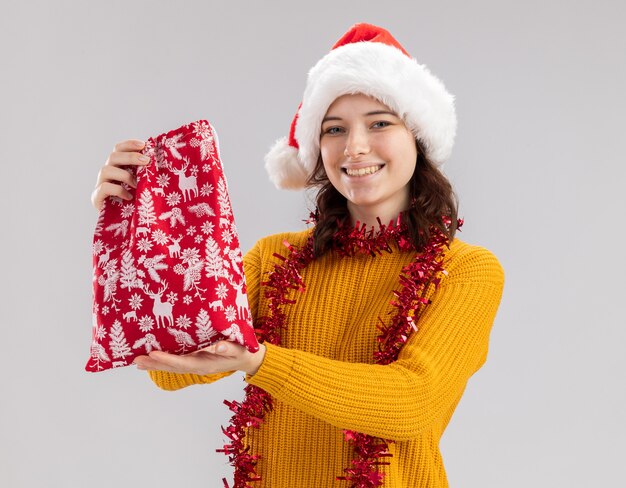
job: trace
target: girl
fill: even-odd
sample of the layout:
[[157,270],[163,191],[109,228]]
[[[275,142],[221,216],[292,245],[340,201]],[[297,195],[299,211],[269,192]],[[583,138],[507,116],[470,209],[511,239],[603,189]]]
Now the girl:
[[[172,391],[194,384],[211,383],[238,370],[246,372],[246,399],[241,405],[228,403],[235,414],[225,432],[230,441],[223,449],[235,466],[235,487],[448,487],[438,443],[470,378],[486,361],[490,332],[502,294],[504,277],[501,265],[489,250],[460,241],[455,235],[460,224],[454,192],[440,168],[450,155],[457,127],[453,98],[424,65],[419,65],[386,30],[367,24],[354,25],[310,71],[303,99],[286,138],[278,140],[266,157],[266,167],[274,184],[282,188],[318,188],[312,229],[262,238],[245,256],[244,264],[250,307],[261,348],[254,354],[237,344],[223,340],[201,351],[181,356],[155,351],[134,361],[161,388]],[[119,182],[134,183],[120,165],[141,164],[138,141],[119,142],[101,171],[91,200],[97,209],[108,194],[130,198]]]

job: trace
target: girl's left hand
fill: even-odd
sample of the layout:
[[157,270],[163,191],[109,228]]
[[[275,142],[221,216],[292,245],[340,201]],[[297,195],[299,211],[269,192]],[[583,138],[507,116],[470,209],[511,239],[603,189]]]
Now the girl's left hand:
[[256,373],[262,363],[265,353],[265,344],[259,344],[260,348],[256,353],[251,353],[244,347],[237,343],[224,340],[217,342],[206,348],[184,355],[171,354],[161,351],[153,351],[146,355],[137,357],[133,362],[140,370],[154,370],[185,374],[194,374],[203,375],[240,370],[252,375]]

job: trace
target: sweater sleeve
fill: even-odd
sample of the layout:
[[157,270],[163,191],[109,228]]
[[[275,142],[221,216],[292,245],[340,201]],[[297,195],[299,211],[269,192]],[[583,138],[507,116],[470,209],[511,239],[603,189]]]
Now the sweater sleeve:
[[[234,373],[235,371],[224,372],[206,375],[188,374],[181,374],[164,371],[148,371],[150,379],[160,388],[167,391],[173,391],[193,385],[200,384],[209,384]],[[244,256],[244,271],[246,279],[246,286],[249,305],[253,322],[257,315],[259,290],[260,285],[259,256],[259,243]]]
[[496,257],[486,249],[474,246],[474,250],[461,257],[454,274],[451,272],[432,296],[432,303],[426,307],[418,321],[418,331],[413,333],[401,351],[397,360],[389,365],[353,363],[326,358],[303,351],[290,349],[268,344],[264,361],[255,375],[246,377],[246,381],[265,390],[277,399],[340,428],[398,441],[411,439],[430,428],[452,408],[463,393],[468,380],[486,361],[490,331],[501,299],[504,282],[503,270]]

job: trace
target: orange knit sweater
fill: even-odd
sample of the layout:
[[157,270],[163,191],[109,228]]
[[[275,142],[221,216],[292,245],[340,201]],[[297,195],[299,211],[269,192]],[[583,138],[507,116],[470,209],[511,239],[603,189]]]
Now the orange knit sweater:
[[[393,364],[374,365],[379,316],[386,324],[396,309],[390,304],[393,289],[399,289],[398,277],[402,267],[413,259],[413,253],[401,252],[392,244],[394,252],[376,256],[359,255],[342,258],[331,252],[309,265],[302,274],[306,287],[304,292],[292,291],[297,304],[284,306],[288,327],[282,334],[282,346],[266,343],[267,351],[262,365],[254,376],[246,375],[246,381],[267,391],[274,399],[274,407],[259,429],[249,429],[246,438],[253,452],[262,456],[256,469],[264,480],[254,486],[277,488],[347,487],[349,483],[335,480],[350,464],[353,448],[344,441],[342,428],[392,440],[390,465],[384,466],[384,488],[444,488],[448,483],[439,448],[439,441],[464,391],[467,381],[484,363],[487,356],[490,332],[501,298],[504,282],[503,269],[495,256],[486,249],[454,239],[444,257],[444,267],[448,272],[437,290],[428,289],[432,304],[426,306],[417,321],[418,331],[413,333]],[[273,254],[288,255],[283,240],[297,246],[304,246],[309,231],[280,234],[261,239],[243,258],[252,317],[268,315],[268,307],[260,283],[279,261]],[[175,390],[194,384],[211,383],[231,373],[202,376],[149,371],[152,380],[162,389]]]

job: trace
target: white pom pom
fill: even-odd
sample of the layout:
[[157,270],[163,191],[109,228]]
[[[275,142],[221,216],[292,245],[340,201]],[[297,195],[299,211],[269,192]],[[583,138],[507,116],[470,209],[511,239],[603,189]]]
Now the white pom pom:
[[271,180],[277,188],[284,189],[298,190],[304,188],[309,175],[300,162],[298,158],[298,150],[288,144],[288,138],[284,137],[277,140],[265,157],[265,167]]

